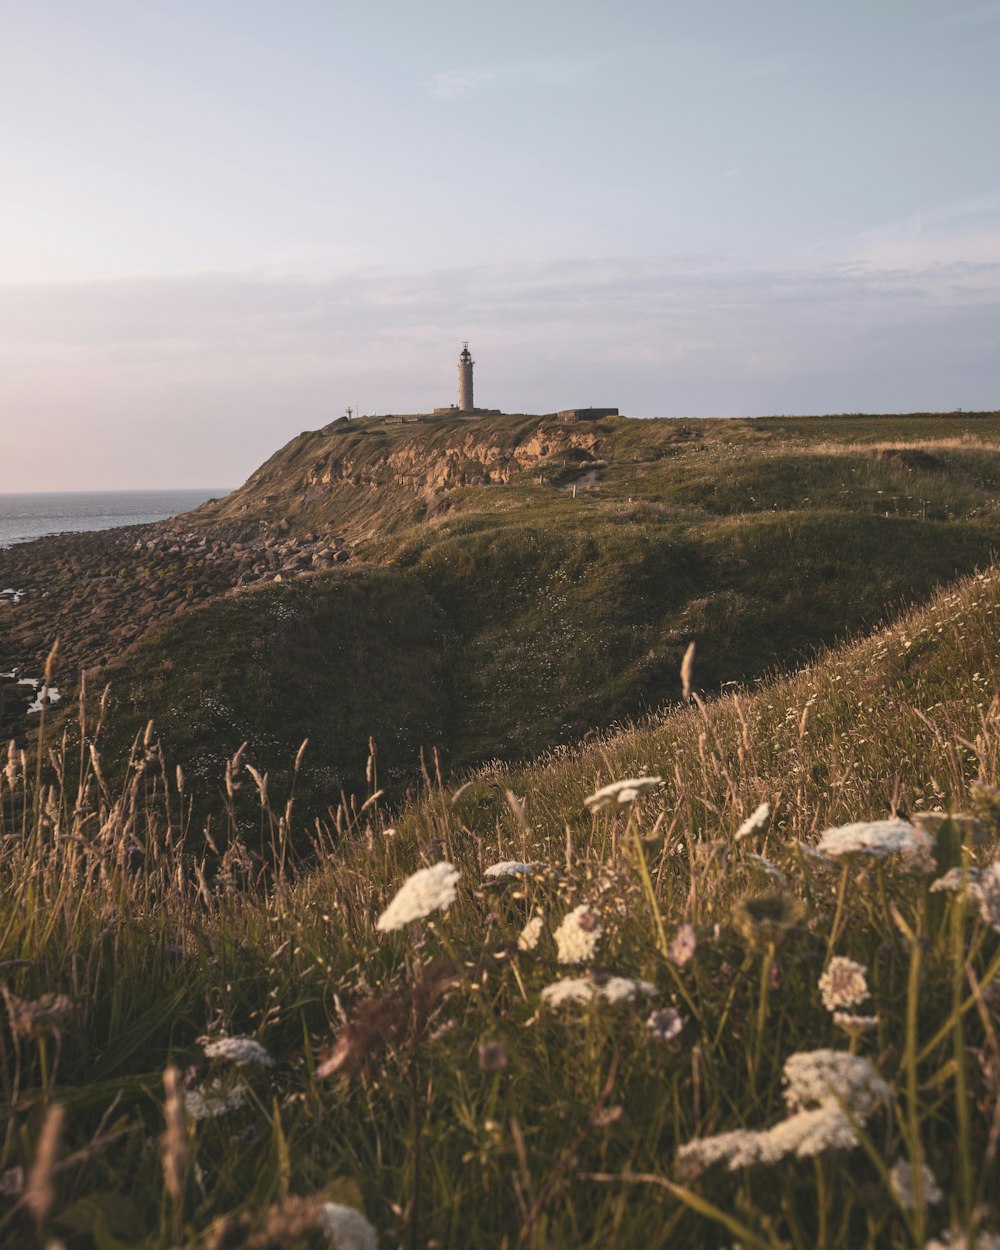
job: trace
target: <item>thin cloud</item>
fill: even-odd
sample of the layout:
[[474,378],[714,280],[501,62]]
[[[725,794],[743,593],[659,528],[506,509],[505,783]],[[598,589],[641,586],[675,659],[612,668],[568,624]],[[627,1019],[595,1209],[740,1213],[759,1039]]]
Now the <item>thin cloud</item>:
[[539,86],[563,86],[581,78],[592,69],[592,64],[582,61],[555,59],[510,63],[499,66],[437,72],[430,79],[426,87],[433,98],[446,103],[455,102],[494,91]]

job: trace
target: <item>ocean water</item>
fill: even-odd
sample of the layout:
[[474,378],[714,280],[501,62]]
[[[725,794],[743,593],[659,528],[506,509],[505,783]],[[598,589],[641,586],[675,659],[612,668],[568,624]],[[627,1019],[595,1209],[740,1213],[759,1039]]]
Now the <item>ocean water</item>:
[[161,520],[189,510],[206,501],[229,493],[226,488],[145,491],[12,493],[0,495],[0,548],[53,533],[100,530]]

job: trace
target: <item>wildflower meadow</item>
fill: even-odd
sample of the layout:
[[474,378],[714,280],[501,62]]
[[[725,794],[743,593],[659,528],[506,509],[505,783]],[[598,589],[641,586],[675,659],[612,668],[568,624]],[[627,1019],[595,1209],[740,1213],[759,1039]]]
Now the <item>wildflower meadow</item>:
[[[495,766],[446,782],[428,756],[424,787],[390,809],[379,789],[377,744],[372,744],[368,794],[332,802],[327,818],[300,829],[293,796],[276,812],[269,803],[265,761],[237,754],[219,783],[230,817],[205,829],[192,824],[190,788],[149,729],[134,741],[122,785],[105,782],[100,716],[82,695],[79,720],[25,753],[11,746],[0,779],[0,872],[2,880],[0,1075],[6,1109],[0,1172],[0,1244],[13,1247],[384,1248],[741,1247],[745,1250],[995,1250],[1000,1244],[1000,575],[988,569],[871,637],[833,650],[796,674],[704,701],[697,692],[697,655],[685,657],[685,705],[522,767]],[[237,815],[239,793],[258,797],[256,819]]]

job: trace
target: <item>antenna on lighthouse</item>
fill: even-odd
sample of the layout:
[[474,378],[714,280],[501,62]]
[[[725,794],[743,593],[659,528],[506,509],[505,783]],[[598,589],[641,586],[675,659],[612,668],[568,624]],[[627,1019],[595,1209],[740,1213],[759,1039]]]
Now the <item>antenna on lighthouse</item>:
[[463,412],[475,412],[473,388],[473,368],[475,363],[469,350],[468,341],[465,341],[458,361],[459,387],[459,410]]

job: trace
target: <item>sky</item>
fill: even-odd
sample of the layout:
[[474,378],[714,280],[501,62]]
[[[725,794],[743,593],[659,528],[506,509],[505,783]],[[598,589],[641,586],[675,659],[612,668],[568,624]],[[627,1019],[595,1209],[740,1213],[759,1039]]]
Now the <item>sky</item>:
[[173,0],[168,4],[115,0],[0,1],[0,491],[237,485],[288,438],[339,417],[349,405],[364,412],[421,411],[457,400],[457,354],[467,338],[476,357],[476,402],[514,412],[610,404],[637,418],[1000,408],[1000,0],[510,0],[368,0]]

